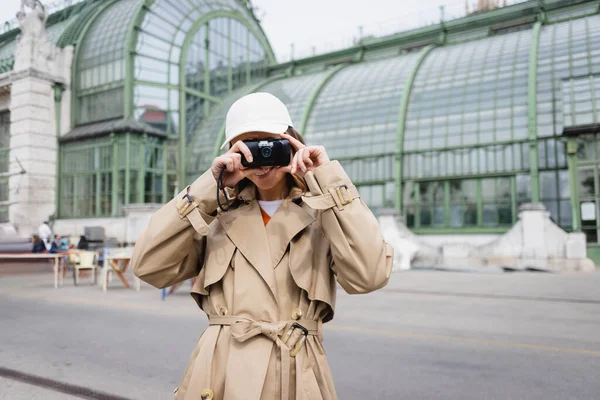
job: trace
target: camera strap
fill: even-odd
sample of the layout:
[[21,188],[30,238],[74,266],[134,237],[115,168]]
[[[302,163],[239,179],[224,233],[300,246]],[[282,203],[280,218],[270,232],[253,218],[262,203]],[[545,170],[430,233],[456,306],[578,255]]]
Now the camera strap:
[[[224,212],[228,211],[230,208],[229,198],[225,189],[223,182],[223,175],[226,169],[225,165],[221,170],[218,177],[217,184],[217,202],[220,209]],[[226,201],[226,209],[221,202],[220,194],[222,193]]]

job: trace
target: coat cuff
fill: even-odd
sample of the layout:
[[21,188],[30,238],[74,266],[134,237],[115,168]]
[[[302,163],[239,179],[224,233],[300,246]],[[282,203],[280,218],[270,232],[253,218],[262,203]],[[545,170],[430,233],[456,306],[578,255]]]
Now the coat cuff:
[[175,205],[180,218],[187,218],[197,232],[201,233],[206,233],[208,229],[208,225],[213,220],[216,213],[217,205],[216,195],[217,185],[211,171],[209,170],[202,175],[178,194],[175,199]]
[[314,209],[326,210],[336,206],[339,210],[343,210],[345,206],[350,204],[356,199],[361,198],[357,190],[338,161],[334,160],[322,165],[315,169],[312,173],[308,173],[305,177],[312,196],[307,197],[303,197],[303,201],[310,207]]

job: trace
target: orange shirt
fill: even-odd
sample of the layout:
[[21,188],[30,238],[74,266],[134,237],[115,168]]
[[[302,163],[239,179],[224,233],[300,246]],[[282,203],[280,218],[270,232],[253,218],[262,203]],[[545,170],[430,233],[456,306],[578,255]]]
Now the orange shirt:
[[262,207],[260,207],[260,209],[264,225],[266,226],[270,220],[271,218],[271,216],[270,216],[264,211]]

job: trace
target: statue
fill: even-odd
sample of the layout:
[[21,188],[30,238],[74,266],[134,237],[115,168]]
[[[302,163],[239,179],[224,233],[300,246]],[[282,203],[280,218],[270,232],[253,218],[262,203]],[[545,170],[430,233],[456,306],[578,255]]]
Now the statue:
[[[19,40],[23,37],[28,37],[36,38],[43,37],[45,32],[45,26],[48,15],[42,3],[38,0],[22,0],[20,9],[16,16],[19,22],[21,33]],[[27,9],[31,10],[28,12],[25,10]]]
[[50,68],[54,58],[54,47],[47,38],[45,32],[45,26],[48,16],[48,14],[43,4],[38,0],[21,0],[21,6],[19,11],[16,15],[19,22],[21,33],[17,38],[17,43],[15,51],[15,69],[34,67],[44,70]]

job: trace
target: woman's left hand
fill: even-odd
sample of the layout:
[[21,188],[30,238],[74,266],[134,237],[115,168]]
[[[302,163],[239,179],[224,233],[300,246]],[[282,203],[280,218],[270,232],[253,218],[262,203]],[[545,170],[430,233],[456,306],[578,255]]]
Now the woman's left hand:
[[282,169],[285,171],[302,176],[303,176],[309,171],[313,171],[320,166],[330,161],[325,149],[323,146],[306,146],[298,140],[287,134],[281,134],[281,137],[287,139],[296,150],[296,152],[289,166]]

